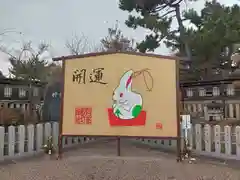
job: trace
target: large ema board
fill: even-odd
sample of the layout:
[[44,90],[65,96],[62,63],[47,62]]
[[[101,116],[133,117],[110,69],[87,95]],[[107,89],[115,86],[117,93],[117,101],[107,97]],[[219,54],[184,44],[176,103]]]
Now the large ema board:
[[63,60],[64,82],[62,101],[62,112],[60,124],[60,132],[62,136],[113,136],[144,137],[175,138],[179,137],[179,125],[180,121],[178,91],[179,93],[178,82],[178,61],[172,57],[151,55],[138,53],[98,53],[79,56],[72,56],[57,58],[53,60]]

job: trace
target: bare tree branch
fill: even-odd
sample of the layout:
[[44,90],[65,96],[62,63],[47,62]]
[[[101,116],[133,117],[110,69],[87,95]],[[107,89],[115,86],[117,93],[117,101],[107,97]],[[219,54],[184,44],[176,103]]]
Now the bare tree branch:
[[95,45],[89,41],[89,39],[83,34],[79,35],[81,36],[75,35],[71,38],[72,39],[66,41],[65,45],[68,50],[69,50],[72,55],[78,55],[93,52],[98,52],[103,50],[104,49],[100,46]]
[[9,58],[8,60],[12,62],[13,61],[19,61],[20,64],[20,61],[28,61],[30,59],[38,59],[40,55],[41,55],[49,49],[49,45],[44,43],[41,43],[38,47],[37,52],[32,46],[32,42],[30,41],[26,42],[23,42],[21,48],[16,50],[17,49],[9,49],[5,46],[0,46],[0,51],[6,54]]

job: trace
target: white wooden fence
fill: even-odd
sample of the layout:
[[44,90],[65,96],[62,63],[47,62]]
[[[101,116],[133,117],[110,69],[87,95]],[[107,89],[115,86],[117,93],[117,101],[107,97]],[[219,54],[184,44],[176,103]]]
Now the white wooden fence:
[[[231,126],[220,127],[219,125],[214,126],[197,124],[191,128],[188,132],[188,140],[192,148],[192,152],[196,154],[226,159],[231,159],[240,160],[240,126],[231,127]],[[141,142],[160,149],[171,150],[176,150],[176,140],[166,140],[150,139],[146,139],[138,138],[136,142]]]
[[[25,125],[15,126],[10,126],[7,128],[0,126],[0,161],[11,159],[15,159],[21,157],[32,156],[39,153],[43,152],[42,146],[46,143],[49,136],[53,136],[53,144],[57,149],[58,139],[58,123],[54,122],[55,123],[49,123],[33,125],[23,126]],[[95,140],[95,138],[79,137],[68,137],[63,139],[63,147],[69,147],[80,144],[89,142]]]
[[[15,126],[10,126],[6,128],[0,126],[0,161],[22,157],[31,156],[43,152],[42,148],[46,141],[49,136],[53,136],[53,142],[56,148],[58,143],[58,123],[49,123],[33,125],[23,126],[25,125]],[[233,127],[229,126],[221,127],[219,125],[215,126],[205,125],[205,126],[198,124],[188,131],[188,139],[193,150],[193,153],[209,156],[227,159],[235,159],[240,160],[240,126]],[[163,149],[172,151],[176,149],[176,141],[172,140],[146,139],[139,138],[133,140],[135,141],[153,146],[160,149]],[[63,139],[63,146],[66,147],[72,147],[72,146],[96,140],[95,138],[81,137],[69,137]]]

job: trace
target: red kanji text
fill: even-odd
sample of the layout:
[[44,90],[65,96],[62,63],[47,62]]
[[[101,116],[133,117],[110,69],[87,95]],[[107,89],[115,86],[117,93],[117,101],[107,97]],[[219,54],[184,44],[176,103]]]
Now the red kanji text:
[[163,127],[162,128],[162,123],[156,123],[156,129],[162,129]]
[[92,123],[92,108],[86,107],[77,107],[79,108],[75,108],[75,123],[78,124],[86,124],[91,125]]

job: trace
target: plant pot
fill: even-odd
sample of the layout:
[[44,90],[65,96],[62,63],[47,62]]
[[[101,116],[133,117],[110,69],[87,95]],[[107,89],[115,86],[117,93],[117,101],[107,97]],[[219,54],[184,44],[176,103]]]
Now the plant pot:
[[109,108],[107,109],[108,113],[109,122],[110,126],[144,126],[146,122],[146,111],[141,111],[139,115],[135,118],[131,119],[121,119],[116,116],[115,115],[112,108]]

